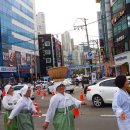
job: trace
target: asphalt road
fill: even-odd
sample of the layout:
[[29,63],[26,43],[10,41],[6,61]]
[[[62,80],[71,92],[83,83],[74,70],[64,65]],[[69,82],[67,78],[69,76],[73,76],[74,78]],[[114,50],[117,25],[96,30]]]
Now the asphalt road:
[[[95,108],[91,103],[87,103],[87,105],[82,106],[80,110],[80,116],[75,118],[75,122],[76,130],[118,130],[116,119],[112,111],[111,106],[112,105],[106,105],[102,108]],[[45,114],[47,110],[49,103],[49,101],[51,97],[51,95],[47,95],[43,100],[39,97],[37,98],[39,107],[43,114]],[[43,116],[41,117],[34,117],[34,120],[35,130],[42,130],[42,125],[45,119],[45,117]],[[75,94],[71,94],[78,99],[80,91],[83,91],[81,87],[76,87],[74,93]],[[3,125],[3,115],[5,114],[0,114],[0,130],[4,130]],[[51,122],[47,130],[53,130],[53,127]]]

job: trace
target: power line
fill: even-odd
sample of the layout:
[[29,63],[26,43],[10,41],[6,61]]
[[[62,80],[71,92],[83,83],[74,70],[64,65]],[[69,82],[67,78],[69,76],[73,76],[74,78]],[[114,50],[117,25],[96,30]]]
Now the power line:
[[[93,24],[97,22],[107,18],[108,17],[112,16],[112,14],[110,15],[103,17],[105,18],[98,19],[94,21],[87,24],[88,25]],[[19,42],[14,42],[9,44],[14,44],[26,42],[33,41],[37,39],[33,39],[29,38],[32,40],[23,41]],[[14,31],[14,30],[8,28],[2,25],[1,28],[7,29],[7,31],[15,32]],[[68,31],[68,32],[72,31],[76,31],[73,29],[69,29],[71,30],[67,30],[64,32]],[[58,33],[56,34],[52,34],[55,35],[60,35],[64,33]],[[87,36],[96,37],[100,37],[98,36],[89,35]],[[113,32],[110,32],[110,34],[113,34]],[[118,13],[116,12],[117,13],[113,13],[113,15]],[[19,33],[17,30],[16,33]],[[23,33],[21,34],[25,34],[27,33]],[[83,26],[85,25],[80,25]],[[109,33],[104,33],[107,34]],[[27,35],[29,35],[28,33]]]

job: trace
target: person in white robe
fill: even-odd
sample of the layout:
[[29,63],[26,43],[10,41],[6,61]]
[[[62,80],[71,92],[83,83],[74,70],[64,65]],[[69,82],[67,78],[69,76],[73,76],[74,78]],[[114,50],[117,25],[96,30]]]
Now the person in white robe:
[[116,85],[119,89],[115,94],[113,99],[112,108],[116,116],[119,129],[120,130],[130,130],[130,96],[127,91],[126,91],[129,86],[129,84],[127,79],[125,75],[120,75],[116,77],[115,82]]
[[84,101],[80,101],[70,95],[71,94],[65,93],[65,85],[61,82],[57,82],[59,83],[55,83],[55,88],[56,94],[51,98],[49,106],[46,117],[45,122],[43,124],[43,129],[47,129],[51,120],[53,119],[53,125],[55,130],[75,130],[74,122],[74,118],[73,111],[74,107],[80,108],[81,104],[85,104],[85,102]]
[[36,113],[36,110],[34,105],[33,104],[32,100],[30,99],[31,89],[28,85],[24,85],[24,86],[21,91],[22,92],[22,96],[13,110],[10,115],[8,120],[7,125],[10,125],[12,123],[12,119],[16,116],[17,116],[17,122],[18,130],[34,130],[34,125],[32,115],[32,113]]
[[7,126],[8,116],[9,118],[10,113],[14,108],[17,102],[20,98],[21,96],[17,94],[14,93],[14,91],[13,86],[8,84],[8,86],[7,84],[4,88],[6,96],[3,97],[2,103],[4,108],[6,112],[4,116],[4,126],[5,130],[17,130],[17,125],[16,118],[13,119],[15,120],[13,120],[11,125],[9,126]]

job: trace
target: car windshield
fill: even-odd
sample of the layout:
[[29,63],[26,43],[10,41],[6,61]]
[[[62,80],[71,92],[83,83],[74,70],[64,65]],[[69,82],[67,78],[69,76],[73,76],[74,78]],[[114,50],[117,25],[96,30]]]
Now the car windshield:
[[14,90],[19,90],[23,88],[23,85],[18,85],[20,86],[14,86]]

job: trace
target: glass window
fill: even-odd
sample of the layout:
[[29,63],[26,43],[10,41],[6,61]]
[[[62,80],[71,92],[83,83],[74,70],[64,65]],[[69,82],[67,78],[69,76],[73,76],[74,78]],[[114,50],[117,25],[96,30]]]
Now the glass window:
[[51,63],[51,58],[46,58],[46,63]]
[[49,50],[45,50],[45,54],[47,55],[50,55],[51,53],[51,51]]
[[113,87],[117,86],[115,84],[115,79],[110,79],[112,80],[103,81],[103,82],[98,85],[101,86],[106,86],[109,87],[107,86]]
[[125,51],[128,51],[129,47],[128,49],[128,43],[129,42],[125,41]]
[[120,21],[117,21],[119,22],[115,24],[114,27],[114,35],[116,35],[122,31],[126,29],[127,29],[128,23],[127,25],[127,21],[128,17],[127,20],[125,16],[124,18],[120,19]]
[[45,41],[45,46],[50,46],[50,41]]
[[130,3],[130,0],[126,0],[126,3]]

